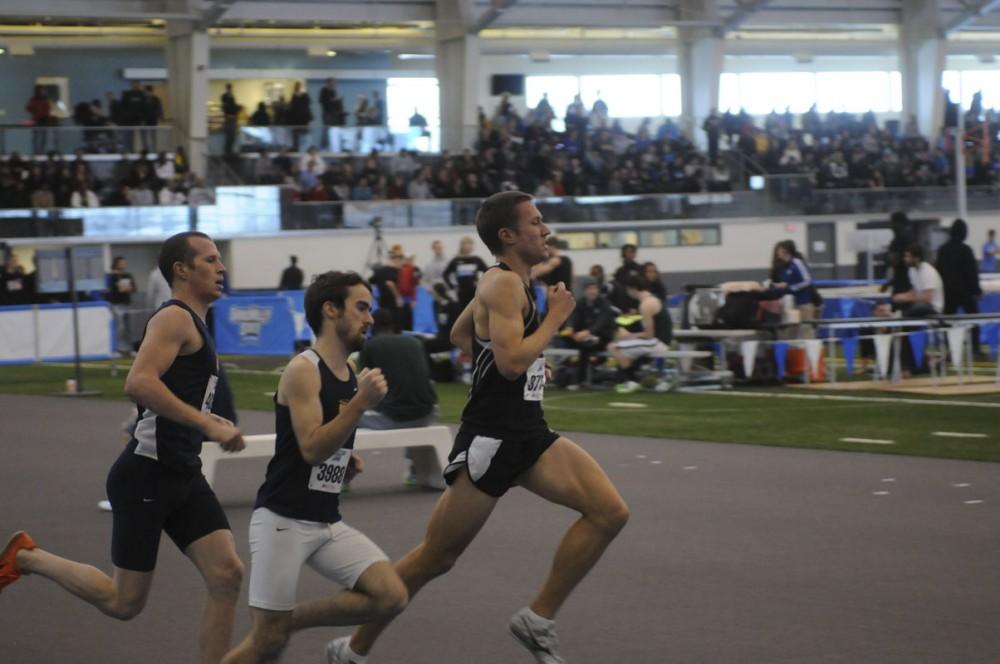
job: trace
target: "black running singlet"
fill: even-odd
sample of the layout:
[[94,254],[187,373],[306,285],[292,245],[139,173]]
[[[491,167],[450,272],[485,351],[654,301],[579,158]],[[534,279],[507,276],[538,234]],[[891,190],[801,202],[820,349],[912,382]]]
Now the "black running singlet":
[[[351,432],[344,444],[325,461],[315,466],[308,465],[303,458],[293,429],[289,407],[278,403],[275,396],[276,445],[274,455],[267,468],[265,480],[258,492],[255,508],[263,507],[288,518],[324,523],[340,522],[339,498],[355,438],[355,432]],[[321,378],[320,399],[322,407],[322,420],[324,424],[334,419],[338,414],[342,405],[350,401],[357,391],[356,377],[352,369],[346,382],[339,380],[313,349],[299,354],[317,366]]]
[[[190,314],[203,341],[202,347],[193,354],[177,357],[161,378],[166,387],[178,398],[204,413],[214,413],[235,422],[236,415],[232,408],[232,396],[224,371],[220,365],[211,336],[201,318],[180,300],[171,299],[163,303],[157,312],[169,306],[178,306]],[[127,449],[135,454],[153,459],[172,469],[187,472],[197,471],[201,468],[200,453],[205,437],[200,430],[172,421],[139,404],[137,422]]]
[[[544,358],[540,355],[524,373],[512,380],[503,377],[496,368],[494,355],[490,341],[473,336],[473,361],[472,386],[462,416],[463,426],[470,426],[477,430],[498,435],[508,432],[519,432],[548,429],[541,406],[545,383]],[[529,310],[524,319],[524,338],[533,334],[539,327],[538,313],[532,290],[525,285],[525,292],[529,302]],[[499,263],[489,269],[511,270],[506,264]]]

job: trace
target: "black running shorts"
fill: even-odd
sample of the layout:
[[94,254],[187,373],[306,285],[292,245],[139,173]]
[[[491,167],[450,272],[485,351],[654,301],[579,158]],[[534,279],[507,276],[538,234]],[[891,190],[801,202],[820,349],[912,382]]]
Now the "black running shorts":
[[447,484],[453,483],[459,471],[465,467],[472,482],[481,490],[491,496],[499,497],[516,484],[516,480],[523,472],[532,467],[546,450],[561,436],[557,433],[547,429],[515,434],[509,433],[502,438],[462,426],[457,434],[444,475]]
[[230,530],[229,523],[217,498],[201,472],[183,473],[167,468],[155,460],[137,455],[127,450],[122,453],[109,472],[107,480],[107,495],[113,509],[112,561],[116,567],[141,572],[153,571],[156,564],[161,532],[165,532],[182,552],[193,542],[217,530]]

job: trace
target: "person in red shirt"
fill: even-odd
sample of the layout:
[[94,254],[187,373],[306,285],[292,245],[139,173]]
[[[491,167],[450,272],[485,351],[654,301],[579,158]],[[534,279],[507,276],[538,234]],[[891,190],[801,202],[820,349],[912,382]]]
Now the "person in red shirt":
[[32,137],[33,154],[44,154],[47,138],[47,131],[44,127],[51,125],[53,120],[51,113],[51,104],[42,86],[36,85],[33,96],[29,99],[25,108],[31,117],[31,121],[35,128]]

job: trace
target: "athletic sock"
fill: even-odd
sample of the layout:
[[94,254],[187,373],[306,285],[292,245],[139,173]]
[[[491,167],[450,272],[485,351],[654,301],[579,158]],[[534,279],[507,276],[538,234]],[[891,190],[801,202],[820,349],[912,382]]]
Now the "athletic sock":
[[346,646],[347,655],[349,659],[352,664],[366,664],[368,659],[367,656],[363,656],[358,654],[351,648],[349,642]]

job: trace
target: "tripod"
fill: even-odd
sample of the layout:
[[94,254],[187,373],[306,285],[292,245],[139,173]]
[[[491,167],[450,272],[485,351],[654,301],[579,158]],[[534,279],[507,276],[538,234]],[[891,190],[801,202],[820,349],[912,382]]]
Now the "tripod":
[[375,217],[369,222],[369,226],[373,229],[374,237],[368,250],[365,265],[367,270],[371,270],[376,267],[382,265],[384,257],[389,253],[382,233],[382,221],[381,217]]

